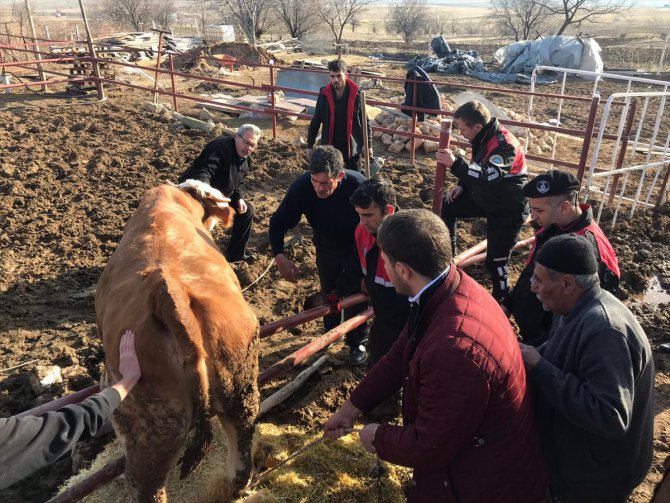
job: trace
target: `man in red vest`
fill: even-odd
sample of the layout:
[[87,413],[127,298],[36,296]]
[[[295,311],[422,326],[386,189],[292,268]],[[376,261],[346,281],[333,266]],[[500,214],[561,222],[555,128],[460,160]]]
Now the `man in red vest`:
[[436,160],[446,165],[458,179],[458,185],[448,191],[441,215],[450,232],[452,243],[452,253],[456,254],[457,232],[457,218],[485,217],[487,221],[487,236],[488,244],[485,265],[492,278],[493,296],[500,303],[509,295],[508,272],[508,259],[519,232],[528,214],[528,204],[522,188],[527,179],[527,169],[525,156],[517,139],[494,118],[483,104],[477,101],[470,101],[459,107],[454,114],[454,125],[472,145],[472,160],[469,161],[447,149],[438,151]]
[[[341,60],[334,60],[329,62],[328,69],[330,77],[330,83],[320,89],[315,108],[314,114],[309,126],[307,142],[308,149],[307,154],[310,159],[319,129],[321,128],[321,144],[333,146],[342,153],[345,163],[345,168],[360,172],[361,154],[364,148],[363,125],[364,116],[358,86],[351,80],[347,78],[347,64]],[[368,145],[371,145],[371,128],[368,123]],[[372,157],[372,151],[370,147],[368,156]]]
[[559,235],[572,233],[586,237],[591,243],[596,253],[601,288],[615,294],[620,278],[620,271],[615,251],[593,216],[591,206],[587,204],[579,204],[577,198],[580,184],[578,179],[573,174],[552,169],[536,177],[525,185],[523,189],[530,202],[531,216],[541,229],[537,231],[526,265],[511,293],[502,304],[507,313],[513,314],[523,340],[527,345],[538,346],[547,339],[552,321],[552,313],[543,309],[540,302],[531,290],[531,278],[534,272],[537,255],[544,244],[550,239]]

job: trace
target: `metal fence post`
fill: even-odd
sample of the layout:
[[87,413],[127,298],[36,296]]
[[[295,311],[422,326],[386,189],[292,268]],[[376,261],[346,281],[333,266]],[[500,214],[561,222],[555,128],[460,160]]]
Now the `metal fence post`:
[[[438,162],[436,165],[436,171],[433,195],[432,210],[436,215],[440,216],[443,202],[443,192],[446,176],[446,166],[443,164]],[[451,133],[451,120],[447,119],[442,119],[439,141],[439,149],[445,149],[449,148]]]

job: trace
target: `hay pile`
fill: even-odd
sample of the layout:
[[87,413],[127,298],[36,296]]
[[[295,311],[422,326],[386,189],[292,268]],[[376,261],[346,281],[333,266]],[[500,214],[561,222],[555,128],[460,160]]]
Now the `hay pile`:
[[[376,458],[364,451],[356,435],[352,434],[337,441],[324,441],[283,467],[270,474],[236,503],[260,503],[281,501],[300,502],[315,501],[324,502],[377,502],[379,491],[377,478],[371,473]],[[212,449],[200,466],[185,480],[180,480],[178,468],[169,472],[167,484],[168,502],[197,503],[231,501],[231,489],[226,477],[226,453],[225,436],[217,420],[213,423],[214,437]],[[321,436],[321,431],[308,433],[298,427],[258,424],[254,441],[254,463],[259,472],[276,465],[287,457]],[[409,478],[410,471],[404,468],[386,465],[389,471],[380,478],[381,494],[379,501],[394,503],[406,501],[400,484]],[[89,503],[106,503],[131,500],[131,486],[123,475],[82,500]],[[66,489],[123,454],[119,441],[114,441],[97,457],[91,468],[70,479],[62,489]]]

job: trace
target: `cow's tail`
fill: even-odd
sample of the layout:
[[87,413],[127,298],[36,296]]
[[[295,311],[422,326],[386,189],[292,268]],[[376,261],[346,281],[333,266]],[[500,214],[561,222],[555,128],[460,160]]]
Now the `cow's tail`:
[[211,445],[213,435],[209,418],[209,384],[201,328],[191,309],[189,296],[183,286],[170,280],[161,270],[157,269],[150,273],[158,284],[153,289],[153,312],[157,317],[176,338],[183,354],[183,362],[186,378],[191,382],[187,383],[192,392],[194,407],[194,432],[181,460],[181,479],[185,478],[201,462]]

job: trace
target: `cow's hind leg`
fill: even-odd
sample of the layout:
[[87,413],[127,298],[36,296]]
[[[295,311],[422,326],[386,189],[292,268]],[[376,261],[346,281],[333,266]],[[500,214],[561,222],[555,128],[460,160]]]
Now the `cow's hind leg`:
[[224,415],[218,415],[219,418],[228,440],[227,469],[228,478],[232,483],[234,491],[237,492],[245,488],[248,483],[251,476],[252,468],[252,460],[251,449],[254,430],[253,420],[235,418],[237,419],[233,420]]

